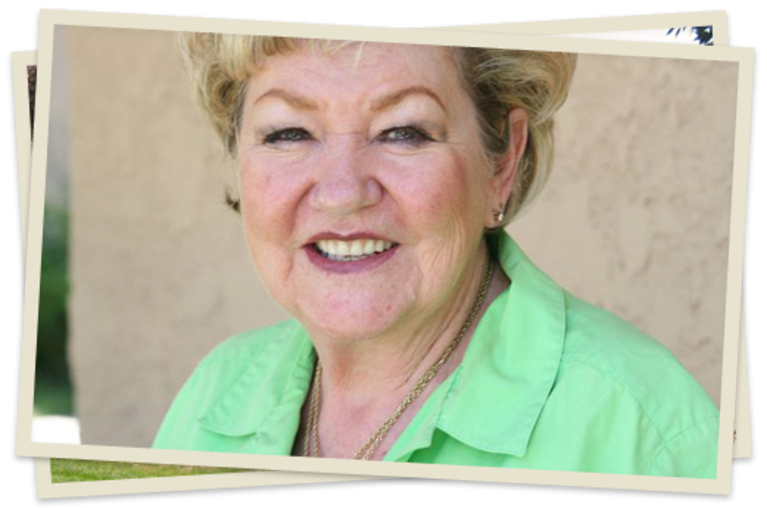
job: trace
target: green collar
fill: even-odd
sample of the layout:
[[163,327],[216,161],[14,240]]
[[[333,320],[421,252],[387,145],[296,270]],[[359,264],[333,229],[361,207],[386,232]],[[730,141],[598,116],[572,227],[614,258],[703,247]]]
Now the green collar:
[[[405,460],[413,450],[429,446],[436,428],[471,447],[488,452],[524,456],[531,433],[552,388],[558,371],[565,335],[565,299],[563,290],[536,268],[505,232],[498,237],[498,260],[513,284],[495,299],[483,316],[473,336],[460,366],[430,396],[387,455],[386,460]],[[298,428],[301,409],[309,389],[315,361],[315,354],[308,335],[296,321],[286,332],[285,342],[277,341],[258,355],[240,377],[198,421],[206,430],[226,436],[254,436],[245,452],[272,455],[290,455]]]

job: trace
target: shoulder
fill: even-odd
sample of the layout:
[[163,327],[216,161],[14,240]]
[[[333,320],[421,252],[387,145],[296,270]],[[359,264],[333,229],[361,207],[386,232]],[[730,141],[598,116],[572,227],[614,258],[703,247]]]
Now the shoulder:
[[710,476],[715,473],[718,442],[719,412],[707,393],[666,347],[617,316],[565,293],[566,313],[566,332],[561,364],[555,388],[570,399],[574,397],[584,403],[586,417],[596,421],[605,418],[616,420],[629,419],[637,421],[636,426],[645,430],[636,436],[649,454],[644,464],[646,473],[668,476]]
[[174,399],[164,418],[153,445],[156,448],[179,449],[216,449],[225,450],[230,443],[220,442],[219,438],[205,431],[197,424],[209,411],[223,400],[237,395],[231,390],[245,380],[256,382],[278,363],[286,350],[290,348],[291,340],[300,326],[293,319],[275,325],[238,334],[226,340],[213,349],[196,367]]
[[[696,409],[690,418],[705,418],[718,414],[715,406],[704,390],[666,347],[620,318],[604,310],[565,293],[566,311],[566,333],[562,361],[563,370],[591,370],[606,384],[618,387],[642,406],[647,413],[656,414],[671,406],[677,409],[687,406]],[[682,425],[683,415],[676,414],[673,419]]]
[[257,359],[269,354],[279,354],[280,349],[287,346],[288,340],[299,328],[297,321],[290,319],[268,327],[243,332],[229,338],[217,346],[199,363],[196,371],[205,371],[223,366],[231,367],[235,364],[250,365]]
[[566,337],[563,353],[563,359],[571,361],[584,362],[595,365],[606,372],[618,377],[639,375],[635,368],[637,360],[641,360],[642,368],[652,368],[654,364],[660,368],[668,368],[668,364],[679,365],[679,363],[664,346],[624,320],[609,312],[564,292],[566,316]]
[[709,409],[715,409],[705,391],[667,348],[629,323],[605,310],[565,293],[566,315],[566,331],[562,362],[569,367],[576,365],[587,366],[600,373],[606,382],[621,385],[629,394],[649,404],[655,399],[682,396],[690,397]]
[[295,320],[287,320],[272,326],[243,332],[229,338],[217,346],[201,360],[174,400],[174,406],[182,406],[191,401],[200,408],[204,407],[203,401],[208,400],[212,402],[216,400],[234,384],[246,371],[254,375],[259,372],[264,373],[277,363],[283,352],[290,347],[291,341],[299,327]]

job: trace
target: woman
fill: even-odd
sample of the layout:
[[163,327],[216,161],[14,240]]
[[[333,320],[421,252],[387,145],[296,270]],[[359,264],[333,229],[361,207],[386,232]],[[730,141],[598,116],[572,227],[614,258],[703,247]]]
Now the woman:
[[719,415],[709,397],[667,350],[618,318],[572,297],[537,269],[502,230],[539,191],[551,167],[553,115],[566,99],[575,57],[558,53],[321,41],[198,34],[187,39],[188,56],[201,102],[238,166],[239,196],[228,200],[241,213],[254,266],[274,299],[296,319],[229,339],[203,360],[172,405],[153,446],[160,448],[670,476],[715,477]]

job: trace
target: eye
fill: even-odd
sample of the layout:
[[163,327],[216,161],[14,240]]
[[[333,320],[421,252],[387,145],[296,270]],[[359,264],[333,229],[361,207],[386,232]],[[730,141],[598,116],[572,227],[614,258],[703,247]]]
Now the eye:
[[434,141],[436,140],[432,137],[423,129],[414,125],[410,125],[406,126],[401,126],[388,129],[382,132],[379,138],[382,142],[389,143],[416,145],[415,146]]
[[284,129],[276,129],[266,135],[263,140],[263,144],[291,143],[309,140],[313,137],[303,128],[286,128]]

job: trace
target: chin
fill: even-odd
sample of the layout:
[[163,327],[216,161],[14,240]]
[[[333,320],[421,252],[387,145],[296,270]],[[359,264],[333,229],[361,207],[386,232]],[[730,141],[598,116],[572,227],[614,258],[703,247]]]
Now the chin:
[[310,334],[318,334],[329,338],[341,340],[362,340],[382,335],[391,328],[395,320],[393,316],[382,315],[380,307],[366,312],[347,312],[339,313],[337,309],[329,309],[308,315],[303,319],[299,319]]

